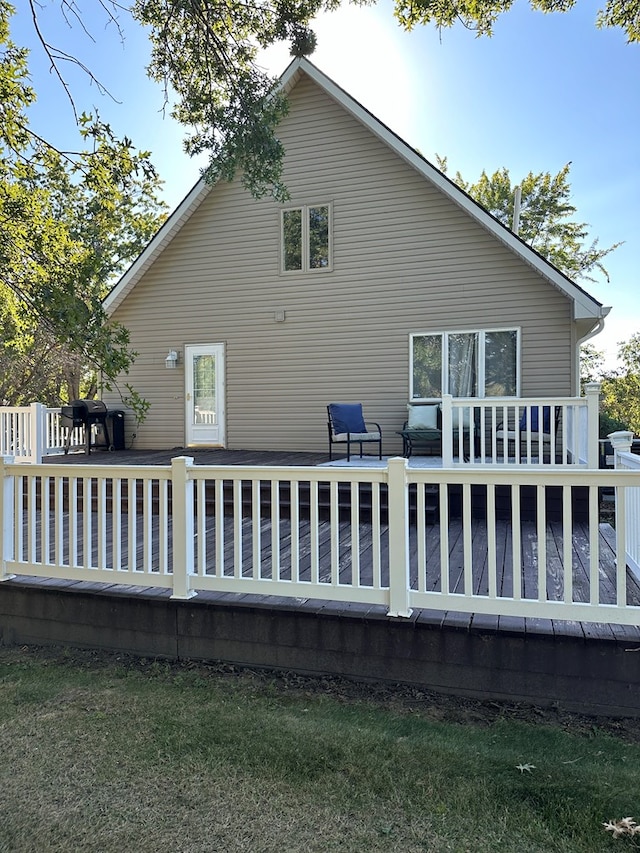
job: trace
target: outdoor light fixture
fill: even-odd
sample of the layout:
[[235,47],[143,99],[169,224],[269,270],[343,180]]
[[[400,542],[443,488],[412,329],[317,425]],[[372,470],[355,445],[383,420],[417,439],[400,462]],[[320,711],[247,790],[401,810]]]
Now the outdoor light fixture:
[[165,360],[165,367],[168,369],[176,369],[178,362],[178,353],[174,350],[170,350]]

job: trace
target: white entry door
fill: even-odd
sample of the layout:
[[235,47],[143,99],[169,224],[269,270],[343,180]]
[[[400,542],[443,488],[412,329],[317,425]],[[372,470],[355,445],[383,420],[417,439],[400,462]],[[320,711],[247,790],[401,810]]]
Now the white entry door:
[[202,345],[185,346],[186,416],[186,446],[208,445],[213,446],[225,446],[224,377],[224,344]]

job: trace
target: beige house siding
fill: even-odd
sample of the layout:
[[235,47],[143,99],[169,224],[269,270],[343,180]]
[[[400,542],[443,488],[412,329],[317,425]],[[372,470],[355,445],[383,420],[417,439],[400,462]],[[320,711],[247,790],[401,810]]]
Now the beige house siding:
[[[331,401],[363,401],[366,417],[382,423],[385,454],[401,450],[395,434],[405,417],[409,391],[409,335],[414,332],[520,327],[523,396],[573,393],[571,301],[467,215],[304,75],[290,96],[291,108],[279,131],[287,151],[285,178],[293,205],[331,202],[333,209],[333,272],[280,273],[280,205],[268,200],[254,201],[237,183],[217,185],[119,307],[113,317],[130,329],[132,346],[139,355],[127,380],[152,404],[147,421],[138,429],[137,448],[164,448],[184,445],[184,345],[225,343],[226,368],[226,444],[228,448],[315,450],[326,449],[326,404]],[[170,348],[181,353],[179,369],[167,371],[163,362]],[[287,312],[283,324],[273,321],[276,308]]]

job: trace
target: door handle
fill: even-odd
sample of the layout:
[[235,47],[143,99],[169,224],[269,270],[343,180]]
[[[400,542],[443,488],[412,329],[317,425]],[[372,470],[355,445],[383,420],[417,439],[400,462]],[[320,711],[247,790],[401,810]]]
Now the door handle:
[[190,401],[191,399],[191,394],[189,393],[187,393],[186,398],[187,401]]

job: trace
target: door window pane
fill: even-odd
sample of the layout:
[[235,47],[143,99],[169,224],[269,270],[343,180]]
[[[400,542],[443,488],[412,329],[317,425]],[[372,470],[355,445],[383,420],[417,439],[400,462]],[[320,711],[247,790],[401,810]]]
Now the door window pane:
[[511,330],[509,331],[493,331],[485,333],[485,396],[517,396],[517,331]]
[[215,374],[215,355],[195,355],[193,361],[193,423],[196,425],[216,423]]

